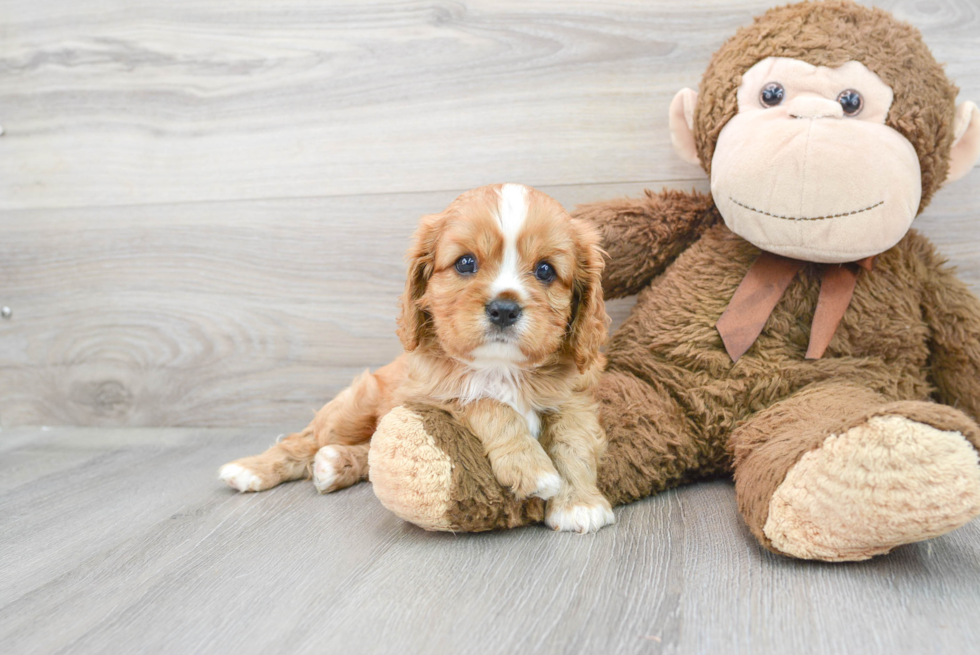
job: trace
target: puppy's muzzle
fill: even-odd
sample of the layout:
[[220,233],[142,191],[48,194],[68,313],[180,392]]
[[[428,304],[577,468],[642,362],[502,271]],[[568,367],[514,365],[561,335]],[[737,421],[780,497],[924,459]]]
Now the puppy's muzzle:
[[522,307],[517,303],[513,301],[501,299],[494,299],[486,305],[486,313],[491,323],[501,328],[506,328],[512,325],[520,318],[522,311]]

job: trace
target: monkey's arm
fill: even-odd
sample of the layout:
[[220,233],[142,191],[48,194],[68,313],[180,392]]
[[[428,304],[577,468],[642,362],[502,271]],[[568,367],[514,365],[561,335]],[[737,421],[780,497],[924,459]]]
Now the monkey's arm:
[[930,348],[930,377],[938,389],[940,401],[963,411],[976,421],[980,422],[980,301],[943,263],[936,253],[929,253],[934,264],[925,271],[924,299],[923,306],[926,319],[931,329]]
[[576,208],[572,215],[593,224],[602,236],[602,247],[608,254],[603,275],[603,288],[606,300],[636,294],[709,227],[720,219],[710,195],[700,193],[667,190],[657,193],[647,190],[641,198],[621,198],[582,205]]

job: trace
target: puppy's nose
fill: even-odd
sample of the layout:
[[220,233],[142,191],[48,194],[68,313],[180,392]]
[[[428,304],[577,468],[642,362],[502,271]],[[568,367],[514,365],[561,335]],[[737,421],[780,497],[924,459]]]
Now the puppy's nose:
[[486,312],[491,322],[492,323],[502,328],[508,327],[517,321],[522,312],[521,306],[515,302],[509,300],[495,299],[486,305]]

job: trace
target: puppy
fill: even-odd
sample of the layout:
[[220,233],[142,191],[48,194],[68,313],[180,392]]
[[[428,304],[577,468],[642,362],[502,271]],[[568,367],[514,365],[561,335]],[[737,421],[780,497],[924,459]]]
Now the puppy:
[[571,218],[557,202],[539,191],[513,183],[479,188],[461,195],[442,213],[423,217],[408,254],[408,277],[401,303],[398,333],[406,352],[389,365],[362,375],[321,409],[307,429],[284,439],[262,454],[222,466],[220,478],[238,491],[258,491],[311,474],[319,492],[336,491],[368,477],[368,443],[381,416],[409,399],[444,408],[482,440],[496,479],[520,498],[535,496],[548,500],[545,523],[557,530],[591,532],[615,521],[611,507],[596,486],[597,463],[606,443],[598,418],[593,392],[604,362],[600,351],[608,325],[600,285],[603,262],[598,235],[585,224]]

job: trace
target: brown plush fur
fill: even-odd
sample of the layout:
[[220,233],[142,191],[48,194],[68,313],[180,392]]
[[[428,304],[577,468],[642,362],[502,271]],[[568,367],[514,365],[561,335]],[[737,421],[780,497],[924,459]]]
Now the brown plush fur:
[[607,257],[606,266],[602,276],[602,287],[606,300],[635,295],[706,230],[721,219],[710,197],[696,192],[691,194],[676,190],[666,190],[658,194],[647,190],[641,199],[624,198],[580,206],[574,212],[576,216],[596,226],[602,237],[602,243],[615,245],[617,257]]
[[[645,270],[654,280],[640,294],[632,314],[612,338],[607,353],[609,362],[598,388],[602,423],[609,443],[599,469],[599,487],[614,505],[629,502],[686,482],[735,472],[740,508],[753,532],[767,548],[771,546],[762,531],[772,493],[794,463],[828,436],[879,415],[901,415],[943,430],[958,431],[980,450],[976,385],[980,379],[980,304],[948,270],[927,240],[912,230],[899,245],[878,257],[873,273],[860,274],[852,303],[822,360],[805,360],[809,328],[819,291],[817,268],[806,268],[782,297],[756,344],[733,366],[713,325],[759,250],[717,222],[705,230],[713,207],[708,195],[667,193],[582,207],[576,215],[588,216],[602,228],[610,259],[607,280],[627,280],[620,268],[635,261],[618,249],[622,243],[628,252],[637,245],[619,237],[627,233],[653,235],[645,246],[656,253],[659,237],[690,241],[699,230],[704,233],[674,261],[667,257]],[[480,453],[471,448],[465,430],[428,413],[426,429],[452,445],[454,509],[449,519],[458,529],[485,530],[540,520],[532,507],[500,502],[499,484],[488,490],[484,479],[467,471],[479,469]],[[680,212],[668,212],[673,198],[680,198]],[[628,281],[612,289],[629,290]]]
[[[711,196],[667,191],[581,206],[573,216],[596,227],[609,258],[601,282],[608,298],[639,294],[635,308],[607,345],[608,364],[594,391],[609,445],[598,466],[598,487],[613,504],[623,504],[702,477],[734,474],[738,505],[750,529],[764,547],[797,556],[836,560],[868,558],[903,543],[942,534],[980,513],[980,341],[980,303],[946,266],[926,239],[912,229],[894,246],[876,257],[873,270],[859,272],[850,302],[822,358],[805,359],[824,265],[805,264],[780,298],[753,345],[733,364],[715,326],[760,250],[725,226]],[[895,97],[886,122],[909,140],[919,156],[923,189],[920,211],[947,177],[956,91],[913,29],[878,10],[833,0],[774,9],[740,32],[717,53],[703,78],[694,131],[701,160],[708,171],[718,134],[737,109],[736,94],[743,73],[759,60],[776,55],[830,67],[858,59],[893,89]],[[519,500],[499,483],[481,441],[455,413],[442,412],[437,403],[415,404],[392,411],[375,436],[386,452],[371,455],[378,497],[400,515],[430,529],[478,531],[522,525],[546,518],[541,499]],[[420,319],[407,331],[414,348],[424,342],[429,320],[419,299]],[[875,432],[877,450],[862,459],[849,458],[861,436]],[[838,489],[857,489],[860,506],[842,504]],[[917,450],[923,458],[895,456],[891,443],[902,439],[906,453]],[[946,469],[926,460],[947,445]],[[885,529],[896,513],[914,517],[895,530]],[[943,515],[945,498],[958,492],[957,510]],[[913,508],[917,491],[926,488],[932,500]],[[586,447],[567,459],[594,459]],[[411,448],[399,450],[407,431],[412,433]],[[410,280],[406,298],[421,299]],[[869,488],[868,480],[888,480],[883,488]],[[871,522],[852,530],[854,517]],[[552,443],[546,429],[541,445]],[[902,490],[889,497],[889,485]]]
[[[980,303],[953,274],[927,240],[912,230],[895,246],[877,256],[873,270],[859,272],[852,299],[821,360],[805,360],[820,285],[821,265],[806,264],[781,297],[755,343],[734,365],[715,326],[760,250],[725,227],[710,195],[647,191],[644,197],[596,203],[578,208],[573,215],[596,226],[609,259],[602,280],[607,299],[639,293],[633,312],[611,339],[607,349],[608,364],[596,391],[609,445],[598,470],[599,487],[613,504],[626,503],[695,479],[734,473],[739,506],[751,531],[766,548],[776,549],[765,530],[773,497],[794,466],[833,437],[884,416],[939,430],[980,450]],[[947,177],[956,91],[914,29],[881,11],[835,0],[773,9],[742,30],[715,55],[702,81],[694,128],[700,159],[708,171],[718,134],[737,109],[736,93],[743,73],[760,59],[776,55],[832,67],[857,59],[893,88],[895,97],[886,122],[912,142],[920,162],[923,190],[920,210]],[[482,530],[538,519],[533,507],[487,506],[501,499],[471,467],[482,468],[460,427],[426,413],[426,429],[452,445],[454,474],[448,522],[463,529]],[[860,559],[889,550],[895,543],[865,543],[847,551],[810,555],[804,543],[795,553],[831,559]],[[859,486],[860,472],[835,472]],[[949,530],[980,510],[968,507]],[[924,527],[921,538],[938,534]],[[974,465],[961,459],[962,471]]]
[[734,457],[735,478],[739,507],[750,529],[763,545],[771,548],[771,542],[763,530],[768,514],[770,500],[791,467],[798,462],[803,454],[822,446],[828,435],[841,434],[849,429],[867,422],[873,416],[902,416],[941,430],[958,432],[966,437],[976,448],[980,449],[980,432],[974,422],[954,408],[930,402],[914,401],[888,402],[885,396],[858,385],[835,382],[811,385],[794,395],[790,402],[779,402],[755,415],[732,433],[731,441]]
[[[921,470],[930,463],[899,457],[870,465],[920,467],[905,471],[889,468],[883,475],[906,495],[886,506],[917,510],[922,529],[889,530],[890,513],[842,505],[829,489],[858,488],[866,500],[889,489],[864,489],[867,459],[848,471],[846,454],[824,480],[797,478],[793,494],[780,497],[777,538],[797,556],[835,560],[868,558],[907,541],[939,535],[980,513],[973,491],[980,488],[980,468],[970,445],[980,451],[980,303],[944,264],[929,242],[912,229],[897,245],[877,256],[873,270],[858,273],[853,296],[821,360],[805,359],[820,288],[822,265],[805,264],[783,293],[754,344],[733,364],[715,326],[760,250],[726,228],[711,197],[697,193],[649,192],[642,198],[613,200],[579,207],[573,215],[596,226],[609,257],[602,281],[607,299],[639,293],[635,308],[607,345],[608,364],[596,392],[609,445],[599,467],[598,486],[613,504],[626,503],[698,478],[734,473],[739,509],[762,546],[777,549],[766,530],[771,504],[788,475],[808,454],[821,452],[832,439],[886,417],[907,443],[941,432],[963,453],[952,468]],[[708,172],[719,132],[738,109],[736,94],[744,72],[764,57],[787,57],[830,68],[858,60],[892,88],[895,98],[885,122],[909,140],[918,154],[922,179],[922,209],[947,176],[956,92],[914,29],[881,11],[833,0],[773,9],[736,34],[714,57],[702,81],[693,127],[701,163]],[[436,435],[454,465],[447,524],[472,531],[540,520],[534,506],[515,507],[496,490],[464,429],[430,411],[424,414],[425,430]],[[956,512],[939,506],[906,507],[918,484],[930,485],[932,499],[960,492]],[[884,521],[860,533],[833,534],[848,515]],[[821,497],[821,511],[842,511],[841,518],[808,514],[815,490]],[[901,534],[896,542],[876,535]]]
[[702,167],[710,174],[715,144],[722,128],[738,111],[736,95],[743,73],[758,61],[768,57],[794,58],[817,66],[837,67],[851,60],[859,60],[893,89],[895,98],[885,123],[910,140],[918,155],[922,174],[922,194],[919,211],[925,208],[946,177],[949,166],[948,152],[953,140],[953,122],[958,88],[949,81],[914,27],[895,19],[884,10],[866,8],[848,0],[830,0],[826,2],[799,3],[772,9],[755,19],[754,24],[742,28],[716,52],[702,78],[698,103],[695,110],[694,134]]
[[[804,360],[819,284],[816,267],[804,269],[775,308],[759,341],[733,366],[713,325],[759,251],[718,222],[640,293],[636,308],[611,340],[607,353],[609,363],[599,389],[609,447],[600,471],[600,486],[614,502],[626,502],[697,477],[731,470],[735,436],[761,410],[784,406],[780,411],[792,411],[816,387],[862,388],[881,402],[932,399],[961,407],[975,421],[980,414],[975,390],[980,371],[980,347],[975,340],[980,324],[977,301],[941,264],[928,242],[914,231],[877,259],[874,272],[859,276],[852,303],[822,360]],[[615,275],[619,256],[616,237],[604,242],[610,253],[610,274]],[[621,200],[607,212],[610,222],[623,215]],[[602,209],[595,205],[582,210],[601,222]],[[636,202],[637,212],[649,204],[649,197]],[[871,412],[875,403],[868,400],[859,409]],[[941,379],[945,388],[958,390],[951,395],[940,388]],[[707,207],[711,199],[699,196]],[[944,364],[936,365],[939,352]]]

